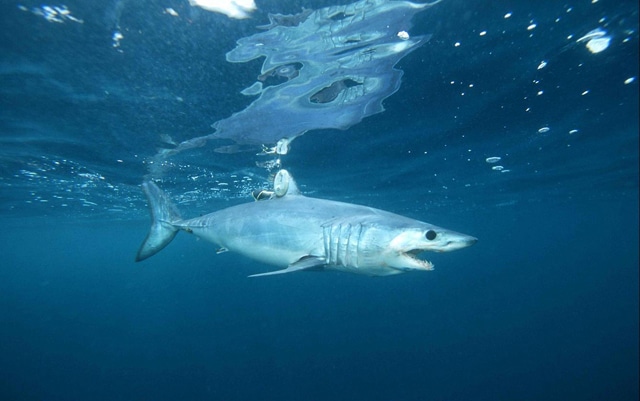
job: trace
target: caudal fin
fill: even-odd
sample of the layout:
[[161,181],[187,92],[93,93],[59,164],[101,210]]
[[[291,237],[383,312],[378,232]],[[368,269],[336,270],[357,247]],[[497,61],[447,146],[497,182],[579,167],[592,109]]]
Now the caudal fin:
[[179,230],[174,224],[181,219],[179,213],[173,204],[161,190],[158,186],[151,181],[146,181],[141,185],[147,197],[151,213],[152,221],[150,230],[146,238],[142,244],[136,256],[136,262],[141,261],[150,257],[157,253],[171,242]]

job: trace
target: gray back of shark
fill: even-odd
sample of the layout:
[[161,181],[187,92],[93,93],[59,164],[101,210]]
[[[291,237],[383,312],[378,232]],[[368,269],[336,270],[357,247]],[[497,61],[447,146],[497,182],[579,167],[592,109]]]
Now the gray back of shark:
[[149,201],[153,221],[150,232],[140,248],[136,260],[140,261],[157,253],[171,241],[179,230],[183,230],[218,245],[221,249],[236,252],[261,262],[286,268],[277,271],[253,275],[258,276],[286,273],[303,270],[337,270],[373,276],[391,275],[413,270],[433,270],[431,262],[417,258],[418,254],[426,251],[445,252],[469,246],[478,241],[473,237],[378,209],[352,204],[302,196],[287,171],[288,189],[284,195],[267,200],[238,205],[189,220],[182,219],[173,205],[161,190],[150,180],[142,184]]

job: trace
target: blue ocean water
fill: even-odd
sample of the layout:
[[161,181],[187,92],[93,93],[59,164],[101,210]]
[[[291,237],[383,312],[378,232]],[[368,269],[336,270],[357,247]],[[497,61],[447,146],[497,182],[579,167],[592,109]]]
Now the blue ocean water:
[[251,190],[269,185],[270,171],[257,165],[271,159],[256,152],[218,153],[214,143],[157,162],[158,149],[211,133],[211,124],[247,107],[252,99],[239,94],[259,76],[260,61],[234,65],[225,61],[225,53],[268,21],[267,13],[294,13],[348,2],[328,1],[259,1],[251,19],[238,20],[190,6],[187,1],[116,1],[95,3],[68,0],[53,17],[41,2],[2,2],[0,18],[0,221],[0,400],[465,400],[638,399],[638,224],[638,2],[601,0],[476,2],[447,0],[414,16],[410,34],[432,34],[432,39],[397,63],[404,72],[401,89],[384,101],[385,110],[346,130],[312,131],[296,139],[282,161],[308,195],[385,209],[478,237],[478,244],[456,252],[430,255],[435,271],[374,278],[338,273],[301,273],[250,279],[245,276],[274,269],[231,253],[216,255],[214,245],[181,234],[157,256],[138,264],[132,261],[150,223],[140,182],[152,173],[186,216],[195,216],[252,200]]

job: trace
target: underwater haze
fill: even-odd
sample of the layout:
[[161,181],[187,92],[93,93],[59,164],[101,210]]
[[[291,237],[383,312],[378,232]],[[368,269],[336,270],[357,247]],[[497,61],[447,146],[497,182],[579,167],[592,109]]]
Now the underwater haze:
[[[0,400],[276,400],[280,401],[563,400],[637,400],[639,396],[638,3],[630,0],[494,1],[445,0],[418,8],[392,1],[258,0],[246,18],[209,10],[183,0],[20,2],[0,2],[0,356]],[[453,252],[425,254],[436,270],[372,278],[340,272],[299,272],[268,277],[246,277],[276,269],[180,233],[163,252],[137,264],[133,260],[151,224],[141,182],[152,179],[172,198],[185,219],[253,201],[252,190],[271,187],[273,174],[282,166],[292,173],[304,195],[379,208],[477,237],[477,245]],[[292,139],[285,155],[269,150],[282,135]],[[254,48],[259,55],[234,58]]]

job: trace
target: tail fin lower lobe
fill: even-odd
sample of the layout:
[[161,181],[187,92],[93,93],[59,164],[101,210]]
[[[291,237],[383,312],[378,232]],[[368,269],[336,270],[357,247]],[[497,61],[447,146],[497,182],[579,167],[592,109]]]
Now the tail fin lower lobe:
[[181,220],[180,214],[175,206],[155,183],[151,181],[146,181],[141,185],[147,197],[151,213],[152,221],[151,227],[146,238],[140,247],[136,256],[136,262],[141,261],[150,257],[157,253],[171,242],[179,230],[174,224]]

